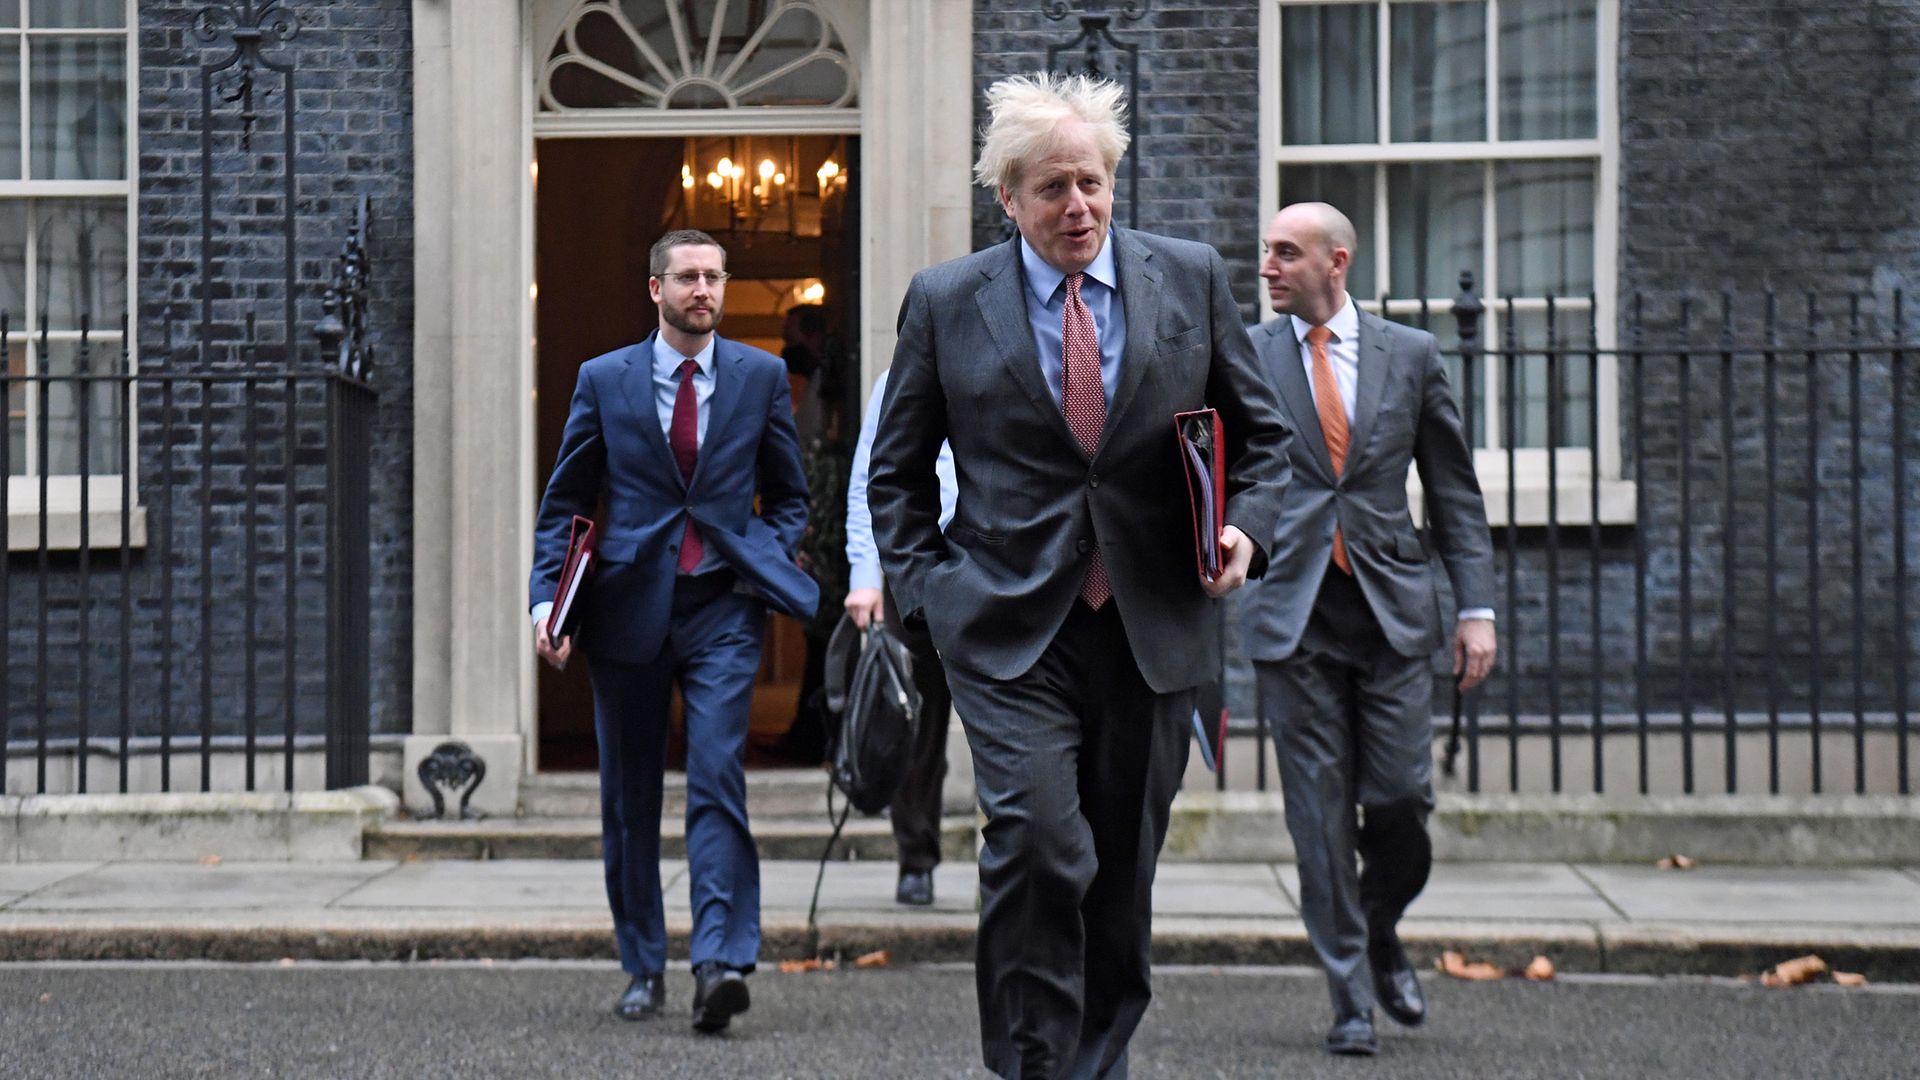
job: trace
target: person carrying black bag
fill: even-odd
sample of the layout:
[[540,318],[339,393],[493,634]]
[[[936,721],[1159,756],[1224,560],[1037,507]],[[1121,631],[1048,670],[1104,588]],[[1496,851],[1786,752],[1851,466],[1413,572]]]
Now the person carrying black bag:
[[[847,500],[847,552],[850,568],[845,611],[861,629],[880,619],[907,649],[921,703],[916,738],[905,779],[891,802],[890,813],[900,867],[895,899],[902,904],[924,906],[933,903],[933,870],[940,860],[940,827],[943,785],[948,765],[945,754],[952,704],[944,667],[924,627],[909,627],[900,618],[890,589],[884,585],[866,492],[871,451],[888,380],[884,371],[875,382],[865,410],[853,460]],[[942,528],[953,516],[957,492],[950,449],[943,447],[937,467],[941,487]]]

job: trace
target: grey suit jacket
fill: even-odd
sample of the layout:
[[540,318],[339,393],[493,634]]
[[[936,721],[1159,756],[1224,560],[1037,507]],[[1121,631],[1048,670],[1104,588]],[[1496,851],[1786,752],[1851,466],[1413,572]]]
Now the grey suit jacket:
[[1493,607],[1492,544],[1472,457],[1433,335],[1363,312],[1359,312],[1358,375],[1349,452],[1342,475],[1335,477],[1290,319],[1273,319],[1252,331],[1253,341],[1270,380],[1277,387],[1296,437],[1291,441],[1292,481],[1285,493],[1267,575],[1248,600],[1254,659],[1284,660],[1297,649],[1325,573],[1330,572],[1335,523],[1341,528],[1355,577],[1393,649],[1407,657],[1429,653],[1444,643],[1437,577],[1407,508],[1406,477],[1410,462],[1419,470],[1433,539],[1460,608]]
[[[1173,414],[1210,405],[1222,413],[1228,465],[1226,519],[1258,544],[1271,536],[1290,468],[1278,399],[1259,365],[1231,295],[1223,259],[1207,245],[1119,229],[1113,235],[1127,334],[1121,369],[1098,450],[1091,458],[1081,448],[1044,381],[1026,308],[1024,271],[1014,241],[921,271],[912,281],[903,304],[888,390],[872,453],[869,498],[884,570],[906,618],[922,615],[946,662],[995,679],[1013,679],[1029,670],[1060,629],[1077,597],[1094,544],[1103,556],[1135,660],[1149,686],[1161,694],[1186,689],[1217,676],[1220,643],[1216,608],[1199,584],[1188,500]],[[942,440],[951,441],[958,491],[956,515],[942,534],[936,460]]]

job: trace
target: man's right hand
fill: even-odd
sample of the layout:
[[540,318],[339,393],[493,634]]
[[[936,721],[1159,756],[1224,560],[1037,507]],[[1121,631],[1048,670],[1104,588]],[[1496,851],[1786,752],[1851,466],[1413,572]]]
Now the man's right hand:
[[844,605],[846,611],[860,629],[865,630],[871,623],[884,622],[883,601],[882,590],[875,588],[856,588],[848,592]]
[[535,625],[536,641],[536,650],[539,656],[557,670],[564,669],[570,657],[571,649],[571,637],[561,637],[557,649],[548,635],[544,619]]

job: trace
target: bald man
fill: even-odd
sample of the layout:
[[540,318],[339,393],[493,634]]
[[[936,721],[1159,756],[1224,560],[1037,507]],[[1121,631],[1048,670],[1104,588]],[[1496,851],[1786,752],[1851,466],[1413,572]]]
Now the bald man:
[[[1267,577],[1254,590],[1248,614],[1262,704],[1277,741],[1288,825],[1298,857],[1302,913],[1310,939],[1329,977],[1335,1019],[1324,1044],[1333,1054],[1375,1054],[1374,1004],[1408,1027],[1425,1022],[1427,1003],[1396,935],[1399,918],[1427,881],[1432,851],[1424,825],[1433,806],[1429,656],[1447,641],[1430,547],[1444,566],[1459,608],[1452,635],[1453,671],[1465,689],[1484,680],[1495,657],[1491,539],[1471,454],[1433,335],[1361,312],[1345,288],[1357,241],[1351,221],[1330,205],[1304,202],[1280,210],[1267,228],[1261,271],[1276,318],[1252,332],[1256,350],[1288,413],[1292,483],[1286,488]],[[1410,465],[1418,469],[1431,522],[1425,543],[1409,513],[1406,482]]]

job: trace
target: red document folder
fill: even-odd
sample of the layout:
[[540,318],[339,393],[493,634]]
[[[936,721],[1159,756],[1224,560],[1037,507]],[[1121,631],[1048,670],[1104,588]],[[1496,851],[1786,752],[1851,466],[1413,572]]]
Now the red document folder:
[[1224,569],[1218,538],[1224,527],[1225,475],[1223,430],[1217,411],[1208,408],[1194,411],[1175,413],[1174,420],[1183,473],[1187,482],[1198,572],[1208,581],[1216,580]]
[[572,520],[566,557],[557,583],[552,607],[547,620],[548,638],[557,644],[563,638],[572,636],[577,629],[584,608],[582,593],[585,580],[591,568],[597,536],[597,526],[591,519],[576,515]]

